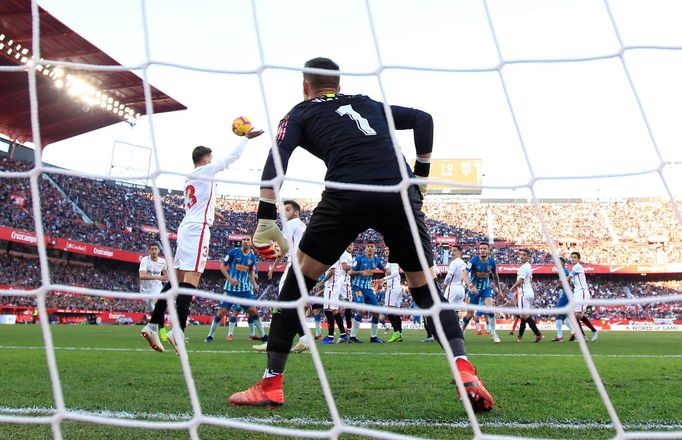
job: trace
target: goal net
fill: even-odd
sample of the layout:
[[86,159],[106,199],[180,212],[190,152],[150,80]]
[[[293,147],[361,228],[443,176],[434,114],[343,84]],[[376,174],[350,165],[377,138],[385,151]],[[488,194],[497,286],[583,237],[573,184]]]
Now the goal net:
[[[205,5],[158,4],[130,1],[128,6],[142,21],[134,44],[140,49],[140,59],[121,68],[136,72],[144,78],[149,142],[152,147],[152,172],[134,177],[47,168],[41,159],[41,128],[35,78],[49,65],[82,72],[117,69],[41,58],[38,3],[32,2],[34,62],[18,67],[0,66],[0,76],[24,71],[28,75],[36,166],[26,171],[1,171],[2,181],[29,179],[42,286],[29,291],[0,290],[0,295],[34,297],[40,316],[48,316],[46,300],[57,291],[112,298],[147,298],[126,292],[54,283],[50,270],[40,186],[41,174],[151,182],[154,207],[164,255],[171,262],[173,253],[162,193],[173,177],[184,179],[163,154],[168,138],[159,132],[151,100],[150,77],[162,78],[164,72],[179,70],[191,78],[200,73],[216,75],[216,100],[229,101],[220,84],[236,94],[243,86],[254,94],[237,97],[257,126],[263,126],[274,146],[278,119],[299,100],[301,66],[306,59],[322,54],[340,63],[343,91],[366,94],[383,103],[414,106],[434,113],[436,134],[434,156],[483,159],[483,196],[515,199],[524,205],[522,218],[506,218],[504,208],[480,210],[479,200],[427,196],[427,215],[438,210],[440,204],[461,204],[462,219],[471,211],[486,219],[479,230],[488,231],[491,240],[503,224],[513,223],[519,237],[531,235],[557,273],[564,291],[573,291],[558,259],[571,245],[572,230],[561,230],[562,219],[541,202],[543,198],[564,198],[568,204],[585,195],[594,200],[652,197],[664,198],[666,240],[679,242],[682,230],[679,129],[682,34],[678,27],[682,12],[674,2],[558,1],[424,1],[281,2],[257,0]],[[206,411],[185,341],[179,341],[179,357],[192,411],[183,418],[136,419],[115,411],[107,414],[76,411],[66,403],[52,330],[47,320],[40,320],[54,404],[53,413],[40,416],[0,411],[0,423],[49,425],[54,439],[63,439],[62,424],[73,421],[132,428],[187,431],[192,439],[200,438],[201,427],[213,426],[272,435],[311,438],[336,438],[349,435],[377,438],[413,438],[390,431],[393,421],[371,426],[346,418],[337,403],[342,397],[330,385],[322,356],[316,344],[308,346],[330,420],[318,429],[284,426],[287,416],[241,417]],[[680,427],[643,431],[622,422],[585,339],[577,332],[578,344],[593,383],[605,407],[616,438],[682,438]],[[241,39],[224,41],[219,52],[178,52],[153,37],[164,25],[193,30],[203,38],[223,38],[222,24],[239,28]],[[282,191],[276,191],[279,203],[305,186],[377,191],[374,186],[325,182],[319,171],[306,172],[308,158],[293,157],[289,175],[283,175],[278,150],[273,146]],[[263,156],[249,152],[216,181],[224,189],[239,185],[253,195],[260,184],[251,177]],[[402,184],[382,189],[401,194],[424,272],[429,273],[414,217],[408,206],[408,187],[414,183],[458,187],[469,185],[461,181],[413,179],[404,167]],[[622,231],[596,202],[583,221],[592,222],[595,233],[615,243],[604,252],[619,254]],[[598,307],[641,307],[653,304],[679,304],[682,295],[590,299],[588,304]],[[438,338],[445,340],[438,312],[456,307],[436,301],[432,309],[422,310],[353,304],[355,311],[430,316],[436,324]],[[297,309],[307,337],[313,339],[305,312],[307,304],[324,302],[301,289],[301,299],[291,303],[233,298],[235,304]],[[181,292],[220,302],[224,297],[214,292],[182,289],[171,270],[171,290],[158,296],[168,300],[172,326],[180,325],[173,299]],[[466,398],[452,426],[469,427],[475,438],[492,438]],[[549,316],[568,314],[574,328],[580,327],[573,314],[576,302],[570,294],[567,306],[533,308],[530,314]],[[397,156],[411,156],[411,138],[395,131],[392,117],[388,117]],[[517,315],[516,307],[467,304],[456,309]],[[448,362],[459,394],[466,395],[457,368]],[[228,114],[205,116],[227,127]],[[292,266],[300,286],[305,285],[297,259]],[[447,343],[442,357],[454,358]],[[437,299],[436,285],[430,281],[431,294]],[[247,368],[227,363],[219,368]],[[106,9],[122,9],[116,1]],[[676,264],[674,253],[665,260]],[[189,46],[202,46],[198,39]]]

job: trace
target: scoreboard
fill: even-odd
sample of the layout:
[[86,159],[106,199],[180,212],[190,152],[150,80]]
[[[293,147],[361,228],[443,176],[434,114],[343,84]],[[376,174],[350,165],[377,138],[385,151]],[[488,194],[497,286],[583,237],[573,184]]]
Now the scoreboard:
[[448,181],[448,184],[440,183],[429,183],[428,188],[428,194],[481,194],[482,176],[482,159],[431,159],[430,180]]

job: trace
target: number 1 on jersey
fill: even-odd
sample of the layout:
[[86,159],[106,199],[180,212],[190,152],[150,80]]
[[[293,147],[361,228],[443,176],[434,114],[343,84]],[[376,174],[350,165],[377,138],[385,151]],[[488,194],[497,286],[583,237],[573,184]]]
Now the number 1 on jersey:
[[336,111],[339,115],[343,116],[347,115],[357,123],[358,129],[368,136],[376,135],[376,131],[370,126],[368,120],[360,115],[360,114],[353,109],[351,105],[344,105],[339,107]]

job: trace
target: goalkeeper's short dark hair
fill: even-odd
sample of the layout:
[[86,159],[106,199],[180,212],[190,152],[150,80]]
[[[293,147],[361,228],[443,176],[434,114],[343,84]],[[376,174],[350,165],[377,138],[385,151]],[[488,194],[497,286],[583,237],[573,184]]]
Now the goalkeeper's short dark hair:
[[[317,90],[324,88],[339,88],[340,78],[339,74],[331,75],[324,75],[304,72],[303,76],[304,80],[310,84],[310,86]],[[312,68],[330,70],[339,72],[340,70],[339,66],[335,62],[328,58],[320,57],[316,57],[306,62],[304,66],[306,68]]]
[[576,255],[579,261],[581,258],[581,256],[579,252],[575,251],[574,250],[571,254],[571,256]]
[[213,151],[209,148],[204,146],[199,146],[195,147],[192,153],[192,158],[193,162],[195,165],[199,164],[204,157],[211,154],[212,152]]

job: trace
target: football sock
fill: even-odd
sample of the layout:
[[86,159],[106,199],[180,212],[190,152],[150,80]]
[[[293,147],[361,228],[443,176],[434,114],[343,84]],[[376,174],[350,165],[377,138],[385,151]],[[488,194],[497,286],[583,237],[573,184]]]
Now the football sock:
[[565,319],[564,317],[564,322],[568,329],[571,334],[574,334],[574,330],[571,322],[569,318],[567,316]]
[[344,315],[346,326],[347,329],[352,328],[352,311],[349,309],[345,309],[344,314]]
[[514,333],[519,323],[519,319],[517,318],[513,320],[513,324],[512,327],[511,332]]
[[[182,294],[177,296],[176,303],[177,312],[180,325],[182,331],[184,332],[190,312],[190,306],[193,296],[191,295]],[[179,284],[179,287],[190,289],[197,289],[192,284],[183,282]]]
[[211,324],[210,330],[208,336],[213,337],[219,326],[221,320],[220,316],[216,315],[213,320]]
[[233,334],[237,324],[237,320],[235,316],[230,316],[229,320],[229,324],[228,335],[232,335]]
[[583,336],[585,335],[584,330],[581,323],[582,320],[580,319],[578,319],[578,327]]
[[249,315],[247,319],[247,321],[249,329],[249,336],[253,337],[254,335],[255,337],[255,328],[253,320],[254,320],[254,315]]
[[519,338],[522,338],[525,332],[526,326],[526,319],[521,319],[520,325],[519,328]]
[[[267,349],[268,351],[268,369],[278,372],[282,372],[289,352],[293,344],[294,336],[302,331],[300,320],[296,309],[288,309],[275,308],[273,311]],[[291,270],[287,275],[282,285],[282,288],[278,297],[278,301],[292,301],[300,298],[300,290],[294,273]],[[310,291],[316,283],[316,280],[303,276],[305,284],[304,290]],[[279,357],[270,355],[273,353],[278,353]]]
[[538,329],[534,320],[534,318],[530,317],[526,320],[528,324],[528,325],[533,332],[536,336],[540,335],[540,331]]
[[385,320],[381,319],[380,321],[379,319],[379,325],[380,323],[382,327],[385,328],[387,327],[386,324]]
[[583,315],[583,317],[579,320],[582,322],[593,332],[597,331],[596,330],[594,326],[591,323],[587,316]]
[[333,314],[331,310],[325,310],[325,317],[327,322],[328,330],[328,335],[333,336],[334,336],[335,332],[335,317]]
[[469,323],[471,318],[465,316],[462,321],[462,330],[466,330],[467,327]]
[[[446,338],[446,343],[449,344],[453,352],[454,356],[466,355],[466,351],[464,347],[464,338],[462,330],[459,325],[459,320],[458,316],[454,310],[441,310],[438,315]],[[422,286],[410,289],[413,299],[417,306],[423,309],[428,309],[434,304],[428,284]],[[443,342],[439,340],[438,336],[435,331],[434,322],[428,317],[425,322],[427,327],[433,336],[442,346]],[[437,284],[434,281],[440,302],[448,303],[440,291]]]
[[262,338],[265,336],[265,332],[262,325],[262,321],[261,321],[259,316],[258,315],[254,315],[254,317],[253,324],[256,330],[259,337]]
[[[167,307],[167,301],[164,299],[157,300],[151,315],[150,323],[156,324],[160,327],[164,327],[164,317]],[[161,293],[165,292],[170,290],[171,286],[170,282],[166,282],[162,288]]]
[[392,314],[391,314],[389,315],[388,316],[389,320],[393,328],[394,332],[402,333],[402,320],[400,316]]
[[558,318],[556,319],[557,337],[558,338],[562,338],[562,320]]
[[346,329],[344,326],[344,317],[342,314],[338,313],[334,315],[334,319],[339,329],[340,335],[342,335],[346,334]]
[[480,317],[479,319],[475,321],[476,331],[478,332],[482,331],[481,326],[481,322]]
[[152,331],[158,331],[158,324],[149,323],[149,326]]
[[321,334],[321,320],[322,318],[320,314],[316,314],[314,317],[315,327],[315,334],[316,336],[320,336]]
[[362,318],[360,314],[357,314],[354,321],[353,325],[351,329],[351,337],[356,337],[361,323],[362,322]]
[[496,334],[495,324],[496,326],[495,315],[493,314],[489,314],[488,317],[487,322],[489,323],[489,327],[491,334],[492,335]]
[[377,337],[377,332],[379,320],[377,316],[372,316],[371,321],[371,332],[370,336],[373,337]]

